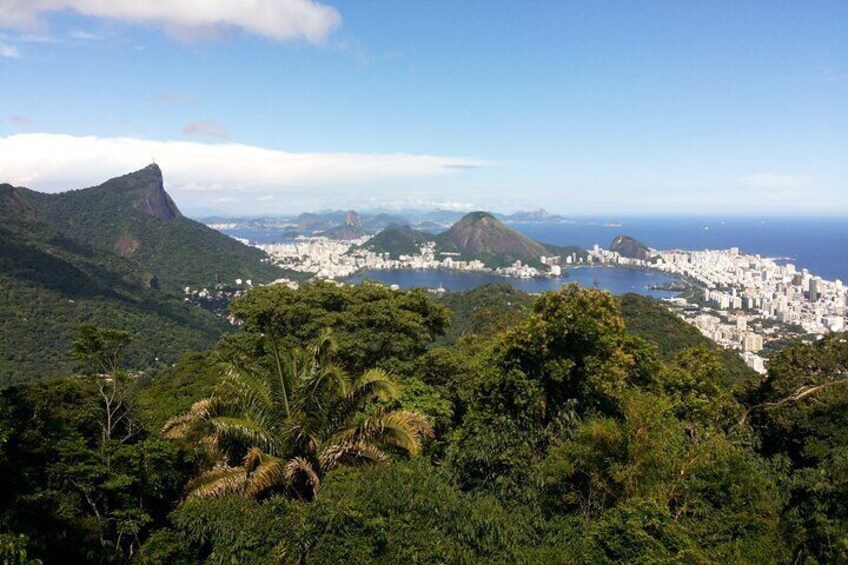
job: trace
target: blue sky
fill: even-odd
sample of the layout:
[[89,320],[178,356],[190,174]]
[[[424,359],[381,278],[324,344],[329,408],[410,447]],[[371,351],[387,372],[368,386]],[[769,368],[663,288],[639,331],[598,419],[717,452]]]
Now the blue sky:
[[846,214],[848,199],[848,2],[829,2],[417,2],[254,0],[172,2],[168,0],[0,0],[0,180],[51,191],[88,186],[156,160],[165,172],[166,187],[187,213],[280,214],[320,208],[484,208],[502,211],[543,207],[564,214]]

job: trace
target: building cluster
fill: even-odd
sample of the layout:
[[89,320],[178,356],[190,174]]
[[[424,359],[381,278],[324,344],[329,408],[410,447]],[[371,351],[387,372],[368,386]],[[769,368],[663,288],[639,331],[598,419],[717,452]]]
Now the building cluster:
[[[479,260],[463,260],[460,253],[438,252],[434,242],[423,243],[416,254],[408,255],[402,254],[393,260],[389,253],[378,253],[362,247],[368,238],[351,241],[338,241],[320,237],[306,237],[302,236],[291,242],[274,244],[261,244],[256,246],[268,253],[275,265],[296,271],[313,274],[316,278],[329,279],[344,279],[364,270],[425,269],[491,273],[520,278],[529,278],[539,276],[561,276],[558,257],[541,258],[543,263],[549,260],[549,270],[544,271],[517,261],[513,265],[492,270]],[[570,265],[575,259],[570,256],[566,260]]]
[[348,254],[350,250],[363,244],[369,238],[365,237],[358,240],[346,241],[333,240],[323,237],[309,237],[301,236],[290,242],[270,244],[259,244],[255,246],[266,252],[275,264],[283,268],[299,272],[309,273],[319,278],[330,279],[344,278],[352,275],[360,269]]
[[805,269],[798,271],[793,264],[781,264],[772,259],[740,252],[738,248],[723,250],[653,252],[648,260],[628,259],[596,246],[589,255],[599,263],[649,268],[689,280],[703,290],[702,294],[689,300],[677,299],[672,301],[673,309],[707,336],[726,348],[739,350],[748,365],[760,372],[764,371],[765,360],[757,354],[767,342],[797,334],[818,335],[844,331],[848,290],[840,280],[830,281],[814,276]]

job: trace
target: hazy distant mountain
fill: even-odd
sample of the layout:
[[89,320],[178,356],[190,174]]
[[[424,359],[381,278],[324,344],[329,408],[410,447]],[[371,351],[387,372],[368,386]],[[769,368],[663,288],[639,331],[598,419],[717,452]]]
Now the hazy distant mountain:
[[631,237],[623,235],[618,235],[612,242],[610,246],[610,251],[616,252],[623,257],[635,259],[645,260],[650,257],[650,251],[648,247]]
[[321,232],[317,234],[335,240],[351,240],[358,239],[368,234],[361,226],[346,224],[345,225],[337,226]]
[[[31,201],[33,192],[0,184],[0,336],[0,388],[19,382],[39,380],[70,368],[69,350],[78,326],[87,323],[129,330],[135,334],[136,340],[130,352],[131,362],[139,368],[173,362],[186,350],[211,346],[229,326],[225,321],[202,309],[186,304],[178,293],[157,289],[155,274],[132,259],[122,257],[111,251],[85,244],[57,232],[45,223],[37,208]],[[178,210],[165,200],[148,201],[144,204],[146,212],[178,218]]]
[[99,186],[56,194],[47,194],[24,190],[23,195],[37,210],[40,218],[54,230],[80,242],[132,259],[151,273],[163,284],[173,287],[211,285],[218,281],[231,282],[237,278],[266,282],[282,276],[284,272],[265,261],[266,255],[260,250],[246,246],[237,241],[182,215],[164,188],[161,170],[154,164],[136,172],[110,180]]
[[499,214],[495,216],[507,223],[561,223],[569,221],[565,217],[558,215],[548,213],[545,209],[541,209],[534,211],[520,211],[510,214]]

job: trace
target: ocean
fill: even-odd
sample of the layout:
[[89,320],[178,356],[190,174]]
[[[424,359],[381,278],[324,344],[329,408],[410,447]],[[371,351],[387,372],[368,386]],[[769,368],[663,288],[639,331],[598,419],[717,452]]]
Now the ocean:
[[595,218],[581,218],[570,224],[512,224],[513,228],[541,242],[558,245],[576,245],[590,249],[595,243],[607,248],[615,236],[622,234],[633,237],[651,248],[693,250],[739,248],[744,252],[783,259],[796,265],[798,269],[807,268],[811,273],[829,280],[839,279],[848,283],[848,218],[714,218],[687,217],[683,218],[634,218],[614,220]]

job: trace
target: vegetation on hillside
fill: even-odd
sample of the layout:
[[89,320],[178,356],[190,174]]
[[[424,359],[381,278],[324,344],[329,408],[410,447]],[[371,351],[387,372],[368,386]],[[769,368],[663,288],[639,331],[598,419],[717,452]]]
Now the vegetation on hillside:
[[400,255],[415,255],[420,253],[420,247],[426,243],[435,241],[435,236],[429,233],[417,230],[405,225],[390,225],[363,244],[364,248],[377,253],[388,253],[392,259],[398,259]]
[[229,326],[225,321],[201,309],[184,303],[178,294],[155,288],[153,275],[136,262],[79,242],[57,233],[40,221],[38,212],[20,195],[20,191],[7,187],[0,195],[0,336],[0,388],[17,383],[37,381],[57,374],[67,374],[71,366],[66,354],[79,324],[107,325],[127,330],[140,337],[128,353],[129,364],[138,369],[161,367],[173,362],[187,350],[209,348]]
[[508,266],[519,260],[527,264],[539,266],[541,256],[566,256],[573,255],[579,258],[588,256],[586,251],[576,246],[556,246],[539,243],[505,225],[487,212],[473,212],[465,216],[457,222],[446,232],[436,235],[407,226],[391,225],[367,241],[362,247],[378,253],[388,253],[392,259],[396,259],[401,255],[415,255],[420,253],[420,247],[426,243],[435,243],[437,252],[458,253],[460,260],[481,260],[487,267],[494,268]]
[[[294,291],[283,287],[259,288],[231,305],[242,329],[207,352],[192,354],[166,372],[141,376],[120,369],[125,333],[86,327],[73,348],[80,370],[75,377],[0,392],[0,549],[48,561],[191,563],[491,562],[508,563],[836,563],[848,561],[848,368],[848,342],[840,335],[777,353],[766,378],[735,375],[716,350],[678,333],[685,324],[652,311],[653,304],[569,285],[532,301],[498,285],[435,301],[422,291],[396,292],[371,284],[344,288],[323,282]],[[462,330],[447,338],[450,314]],[[647,315],[638,328],[640,307]]]
[[137,172],[110,180],[100,186],[54,194],[44,194],[28,190],[23,193],[45,223],[54,230],[72,239],[105,252],[115,253],[131,258],[155,277],[158,284],[174,290],[187,286],[211,286],[218,282],[231,282],[238,278],[264,283],[284,276],[285,272],[269,263],[265,254],[181,215],[163,188],[162,174],[158,166],[152,165]]

